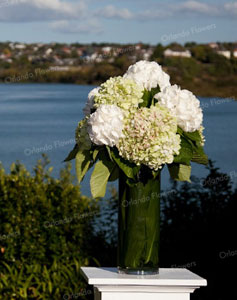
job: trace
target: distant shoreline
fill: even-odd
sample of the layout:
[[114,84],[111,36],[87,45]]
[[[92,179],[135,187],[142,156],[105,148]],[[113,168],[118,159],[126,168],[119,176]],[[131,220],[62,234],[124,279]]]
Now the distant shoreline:
[[[232,89],[228,87],[224,88],[222,87],[218,89],[215,87],[210,87],[210,86],[203,88],[191,86],[193,87],[191,87],[184,84],[179,84],[184,90],[185,88],[191,90],[196,96],[206,98],[211,98],[216,99],[214,98],[223,99],[230,99],[236,101],[237,101],[237,87]],[[65,82],[47,82],[43,81],[39,82],[32,82],[34,81],[28,82],[18,82],[8,83],[1,81],[0,82],[0,86],[3,85],[8,85],[9,87],[12,85],[42,85],[63,85],[61,84],[70,85],[71,85],[91,86],[92,87],[97,86],[101,83],[98,82],[93,83],[89,83],[83,82],[85,83]]]
[[52,83],[90,85],[98,85],[106,81],[109,77],[121,76],[126,72],[129,66],[140,60],[154,61],[161,65],[165,71],[170,75],[171,83],[179,85],[183,89],[187,89],[191,91],[196,95],[203,97],[237,98],[237,43],[217,43],[199,44],[192,42],[187,43],[183,45],[170,41],[170,45],[164,46],[158,43],[155,47],[144,43],[120,45],[118,44],[96,44],[96,43],[85,45],[76,43],[71,45],[55,43],[45,44],[4,43],[0,43],[0,82],[8,84],[23,83]]

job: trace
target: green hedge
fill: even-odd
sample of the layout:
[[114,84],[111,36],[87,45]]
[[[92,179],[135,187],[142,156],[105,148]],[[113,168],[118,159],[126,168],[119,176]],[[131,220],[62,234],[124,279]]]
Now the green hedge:
[[102,236],[98,236],[93,227],[93,222],[99,211],[98,204],[81,194],[78,186],[73,183],[69,164],[61,171],[60,178],[56,179],[51,176],[52,169],[47,167],[48,163],[46,156],[38,162],[34,170],[34,174],[30,174],[21,163],[12,164],[10,174],[6,174],[4,168],[0,165],[0,216],[1,220],[0,231],[0,299],[66,299],[68,295],[79,295],[76,299],[85,299],[84,294],[88,296],[89,292],[82,290],[87,288],[79,273],[80,265],[97,264],[96,258],[91,255],[93,252],[94,242],[105,244]]

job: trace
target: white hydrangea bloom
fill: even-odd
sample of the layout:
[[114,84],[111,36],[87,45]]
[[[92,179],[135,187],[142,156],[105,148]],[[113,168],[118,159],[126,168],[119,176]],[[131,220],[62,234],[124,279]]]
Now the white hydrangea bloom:
[[94,113],[90,115],[88,122],[88,132],[91,140],[94,144],[99,145],[107,145],[111,147],[115,146],[119,140],[122,135],[123,125],[123,113],[121,109],[115,105],[100,105]]
[[130,66],[127,71],[124,75],[125,78],[129,78],[134,80],[137,84],[150,91],[152,88],[156,88],[159,85],[161,92],[165,87],[170,86],[170,76],[162,70],[162,68],[158,63],[154,62],[142,61],[140,61]]
[[98,88],[95,88],[89,92],[87,102],[83,110],[83,111],[85,115],[86,116],[90,115],[91,111],[91,108],[92,110],[94,103],[94,101],[95,95],[96,97],[99,93],[100,87],[96,87]]
[[193,132],[199,129],[202,123],[203,119],[203,115],[202,110],[200,107],[200,102],[193,94],[193,93],[187,90],[182,90],[176,85],[172,85],[174,86],[167,87],[161,92],[155,95],[155,97],[159,102],[163,106],[169,109],[177,119],[178,125],[186,132]]

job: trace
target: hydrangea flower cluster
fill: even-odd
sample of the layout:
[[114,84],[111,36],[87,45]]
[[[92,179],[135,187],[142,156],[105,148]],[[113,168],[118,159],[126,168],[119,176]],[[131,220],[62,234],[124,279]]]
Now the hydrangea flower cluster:
[[140,61],[135,64],[129,67],[128,71],[125,73],[124,78],[129,78],[133,80],[140,86],[141,86],[149,91],[153,88],[157,88],[157,86],[159,87],[161,91],[165,88],[165,87],[170,86],[170,79],[169,75],[162,70],[161,66],[154,62],[142,61]]
[[111,78],[102,84],[98,94],[94,98],[94,105],[96,108],[103,104],[109,104],[116,105],[122,109],[126,110],[130,110],[138,107],[139,103],[143,102],[142,95],[143,97],[143,87],[139,86],[133,80],[124,78],[120,76],[118,77]]
[[178,120],[178,124],[184,131],[189,132],[193,132],[199,129],[202,123],[203,119],[203,115],[202,110],[200,107],[200,102],[193,94],[193,93],[187,90],[182,90],[176,85],[172,85],[174,86],[167,87],[161,92],[155,95],[155,97],[159,102],[163,106],[167,108]]
[[100,88],[101,87],[97,87],[90,91],[90,94],[89,92],[88,97],[86,105],[84,109],[83,110],[83,111],[85,115],[85,116],[89,116],[91,113],[91,111],[94,105],[94,99],[96,95],[98,95]]
[[78,125],[76,132],[76,140],[77,144],[64,161],[75,158],[77,162],[76,169],[78,181],[81,182],[88,170],[95,164],[90,180],[91,192],[94,198],[105,196],[107,182],[117,180],[121,173],[126,177],[126,184],[135,186],[140,183],[146,184],[147,180],[152,179],[156,182],[164,165],[167,164],[171,179],[182,181],[190,181],[191,171],[191,162],[208,165],[208,158],[203,149],[205,141],[202,124],[203,116],[199,101],[189,90],[182,90],[176,85],[171,86],[169,77],[156,62],[141,61],[130,66],[125,75],[112,78],[90,92],[84,110],[85,117]]
[[199,131],[198,129],[201,139],[200,145],[203,146],[204,146],[206,140],[204,135],[203,132],[205,128],[202,126],[200,126]]
[[144,164],[152,169],[157,170],[161,168],[166,163],[172,164],[175,155],[179,153],[180,147],[180,137],[177,133],[177,120],[171,115],[167,109],[157,104],[148,108],[144,107],[139,109],[133,114],[132,118],[128,119],[124,128],[124,137],[120,139],[118,147],[120,155],[130,161],[134,162],[138,165]]
[[[158,170],[162,168],[164,164],[172,164],[181,151],[181,135],[178,126],[185,132],[193,132],[198,131],[199,135],[198,145],[203,146],[205,141],[202,124],[203,116],[199,101],[189,90],[182,90],[176,85],[171,86],[169,77],[156,62],[140,61],[130,67],[123,77],[120,76],[109,79],[99,87],[94,89],[89,93],[87,102],[84,111],[86,118],[80,122],[76,131],[76,140],[80,149],[94,149],[94,147],[103,146],[116,147],[119,153],[120,157],[137,165],[145,165],[154,170]],[[146,102],[147,93],[153,97],[151,90],[153,88],[160,90],[150,102]]]
[[116,146],[119,140],[122,135],[123,125],[123,112],[118,106],[114,105],[101,105],[90,117],[88,121],[88,132],[91,140],[94,144],[99,145],[107,145],[111,147]]

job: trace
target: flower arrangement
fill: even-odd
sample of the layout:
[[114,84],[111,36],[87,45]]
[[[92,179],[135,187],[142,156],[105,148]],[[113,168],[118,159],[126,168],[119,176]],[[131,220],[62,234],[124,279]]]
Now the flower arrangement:
[[191,162],[207,164],[208,159],[203,149],[205,139],[203,135],[203,115],[199,101],[189,90],[182,90],[176,85],[171,86],[169,77],[156,62],[140,61],[129,67],[124,76],[111,78],[89,93],[87,102],[84,110],[85,118],[80,121],[76,130],[76,145],[65,161],[76,158],[76,169],[79,182],[83,179],[87,171],[95,165],[90,181],[92,197],[104,197],[106,190],[107,182],[117,180],[121,171],[126,176],[129,184],[134,184],[140,180],[140,170],[145,167],[150,176],[156,177],[166,164],[173,180],[190,181],[191,169]]

